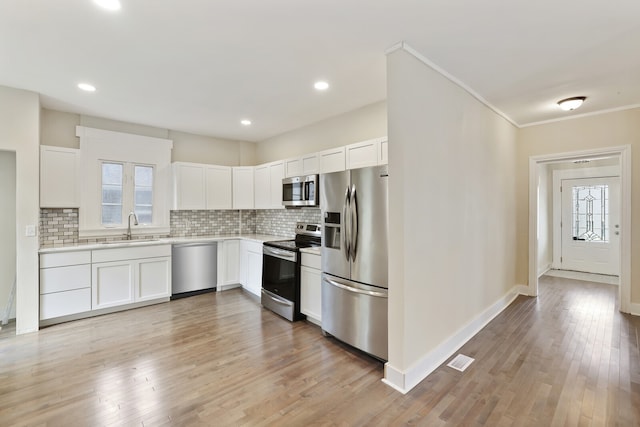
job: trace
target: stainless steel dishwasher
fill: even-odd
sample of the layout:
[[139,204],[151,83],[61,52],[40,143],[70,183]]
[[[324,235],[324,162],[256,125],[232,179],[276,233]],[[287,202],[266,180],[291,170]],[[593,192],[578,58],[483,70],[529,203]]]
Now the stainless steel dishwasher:
[[217,242],[200,242],[196,243],[190,243],[176,244],[172,245],[172,299],[215,291],[217,284]]

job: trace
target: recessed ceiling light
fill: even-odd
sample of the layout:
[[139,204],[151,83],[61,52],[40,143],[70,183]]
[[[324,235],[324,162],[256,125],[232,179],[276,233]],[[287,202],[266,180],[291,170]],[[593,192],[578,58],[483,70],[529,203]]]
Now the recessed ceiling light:
[[80,83],[76,86],[78,86],[78,88],[84,91],[91,92],[95,92],[96,90],[96,89],[93,85],[86,83]]
[[248,126],[252,124],[251,120],[246,119],[242,119],[244,120],[241,120],[241,124],[245,126]]
[[579,97],[574,97],[561,100],[557,103],[561,109],[567,111],[574,110],[578,108],[582,105],[586,98],[587,97],[581,96]]
[[327,82],[323,81],[319,81],[314,84],[314,88],[317,90],[322,91],[326,90],[329,88],[329,84]]
[[116,11],[121,9],[121,4],[119,0],[94,0],[95,3],[101,7],[108,10],[112,11]]

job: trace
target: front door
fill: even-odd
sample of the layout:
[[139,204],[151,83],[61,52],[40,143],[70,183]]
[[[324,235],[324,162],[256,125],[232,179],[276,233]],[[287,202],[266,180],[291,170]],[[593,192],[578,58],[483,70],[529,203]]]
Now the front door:
[[562,240],[561,269],[568,270],[610,275],[619,275],[620,266],[619,257],[619,228],[620,186],[618,177],[599,178],[562,179],[562,211],[561,236]]

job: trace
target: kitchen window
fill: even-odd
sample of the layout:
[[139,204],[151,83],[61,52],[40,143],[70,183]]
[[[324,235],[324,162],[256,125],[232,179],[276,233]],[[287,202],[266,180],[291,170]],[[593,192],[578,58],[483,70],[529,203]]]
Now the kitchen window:
[[137,214],[139,224],[131,228],[134,235],[149,235],[168,234],[170,230],[170,208],[169,191],[171,179],[171,158],[172,140],[78,126],[75,134],[80,137],[80,169],[82,180],[80,184],[79,238],[94,238],[112,236],[122,236],[127,229],[129,213],[133,211]]
[[124,226],[123,218],[127,218],[128,212],[135,211],[140,225],[151,225],[153,221],[153,178],[154,166],[104,161],[101,164],[101,224],[106,227],[113,227]]

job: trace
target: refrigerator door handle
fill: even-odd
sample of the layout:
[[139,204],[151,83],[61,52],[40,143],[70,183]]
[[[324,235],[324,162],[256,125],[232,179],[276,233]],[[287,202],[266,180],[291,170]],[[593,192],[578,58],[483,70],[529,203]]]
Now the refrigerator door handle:
[[358,213],[357,194],[355,185],[353,185],[351,191],[351,199],[350,203],[351,213],[351,228],[350,232],[351,238],[350,248],[351,252],[351,259],[355,262],[356,257],[357,253],[358,225]]
[[350,259],[350,229],[349,225],[350,221],[347,216],[348,211],[350,215],[350,188],[346,187],[345,196],[343,208],[342,219],[342,237],[345,253],[346,260],[349,261]]
[[387,292],[383,292],[369,291],[360,289],[340,283],[330,279],[326,278],[325,279],[326,282],[334,286],[352,293],[362,294],[370,296],[377,297],[387,298],[388,296]]

